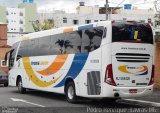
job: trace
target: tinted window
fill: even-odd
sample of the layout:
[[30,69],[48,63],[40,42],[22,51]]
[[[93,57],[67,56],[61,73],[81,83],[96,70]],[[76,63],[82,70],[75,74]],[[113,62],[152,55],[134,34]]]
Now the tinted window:
[[69,54],[80,53],[81,52],[81,48],[82,36],[82,31],[75,31],[77,32],[66,33],[65,36],[65,41],[64,45],[65,51],[64,52],[65,54]]
[[28,47],[29,41],[27,40],[23,41],[22,41],[20,45],[19,52],[18,50],[17,60],[23,56],[28,56]]
[[39,46],[36,51],[39,52],[37,54],[38,56],[45,55],[49,55],[50,53],[50,46],[51,40],[50,36],[47,37],[39,38]]
[[28,41],[28,53],[29,51],[28,55],[31,56],[38,56],[39,55],[39,51],[37,51],[39,47],[39,39],[32,39]]
[[15,43],[14,45],[13,43],[12,49],[13,51],[11,56],[14,57],[15,57],[17,49],[19,43]]
[[96,28],[85,30],[83,31],[82,46],[82,50],[83,54],[85,52],[90,52],[95,50],[100,47],[103,34],[104,28],[102,27],[96,27]]
[[51,38],[50,53],[50,54],[54,55],[55,54],[62,54],[64,50],[64,43],[65,35],[63,34],[59,34],[55,35],[52,35]]
[[9,66],[11,66],[11,68],[14,64],[15,57],[17,49],[19,42],[14,44],[13,44],[11,53],[10,57]]
[[112,41],[115,42],[127,42],[142,43],[148,43],[153,44],[153,38],[152,31],[151,27],[147,24],[137,23],[131,23],[127,22],[125,23],[113,23],[112,28]]
[[[41,56],[48,55],[67,54],[74,54],[87,52],[88,53],[100,47],[102,38],[104,36],[103,34],[104,28],[102,27],[98,27],[96,28],[80,31],[73,31],[75,32],[57,34],[45,37],[42,37],[34,39],[22,41],[19,50],[18,55],[18,59],[22,57],[29,56]],[[83,39],[82,37],[83,35]]]

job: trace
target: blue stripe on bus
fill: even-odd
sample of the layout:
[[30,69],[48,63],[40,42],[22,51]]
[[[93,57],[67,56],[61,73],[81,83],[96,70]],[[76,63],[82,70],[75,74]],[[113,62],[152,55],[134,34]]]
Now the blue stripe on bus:
[[84,53],[82,54],[76,54],[74,57],[73,61],[69,70],[65,77],[62,79],[60,83],[59,83],[55,86],[53,87],[59,87],[64,86],[64,85],[66,78],[71,77],[73,79],[74,79],[78,76],[85,64],[87,60],[89,54],[88,53]]
[[134,40],[134,31],[132,31],[130,32],[131,38],[130,36],[131,40]]
[[90,25],[86,25],[78,27],[78,30],[84,30],[88,29],[93,28],[93,24],[88,24]]
[[137,74],[140,75],[147,75],[148,74],[148,70],[143,73],[141,74]]

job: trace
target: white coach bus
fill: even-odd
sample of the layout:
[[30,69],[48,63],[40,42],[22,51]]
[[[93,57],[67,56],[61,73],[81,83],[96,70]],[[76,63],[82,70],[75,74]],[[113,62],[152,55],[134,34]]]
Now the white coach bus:
[[65,94],[68,102],[76,102],[78,96],[90,98],[123,98],[143,96],[152,93],[153,89],[154,77],[154,45],[153,36],[151,27],[147,24],[136,22],[123,21],[119,22],[103,21],[95,23],[89,24],[64,28],[53,29],[34,33],[28,34],[23,37],[23,40],[14,44],[11,51],[7,52],[6,55],[5,60],[9,60],[9,65],[10,69],[9,74],[9,86],[18,86],[19,93],[25,93],[27,89],[33,89],[50,92]]

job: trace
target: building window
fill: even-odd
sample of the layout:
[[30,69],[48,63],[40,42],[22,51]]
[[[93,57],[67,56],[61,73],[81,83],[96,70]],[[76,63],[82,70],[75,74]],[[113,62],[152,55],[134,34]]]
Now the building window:
[[123,18],[124,21],[128,20],[126,19],[128,18]]
[[20,28],[20,32],[23,32],[23,28]]
[[79,21],[77,20],[73,20],[73,24],[75,25],[79,24]]
[[63,23],[67,23],[67,18],[65,16],[63,19]]
[[148,18],[148,23],[152,23],[152,19],[150,18]]
[[8,11],[7,10],[6,15],[9,15]]
[[8,66],[8,62],[4,60],[1,60],[1,65],[2,63],[1,67],[7,67]]
[[98,22],[98,20],[94,20],[94,22]]
[[85,20],[85,24],[87,24],[91,23],[91,20]]
[[21,24],[23,24],[23,21],[21,20],[18,22]]
[[7,18],[6,23],[9,23],[8,19]]
[[54,20],[50,19],[48,19],[48,21],[50,24],[54,24]]
[[19,15],[22,16],[23,16],[23,13],[21,11]]
[[140,20],[140,22],[145,23],[145,20]]

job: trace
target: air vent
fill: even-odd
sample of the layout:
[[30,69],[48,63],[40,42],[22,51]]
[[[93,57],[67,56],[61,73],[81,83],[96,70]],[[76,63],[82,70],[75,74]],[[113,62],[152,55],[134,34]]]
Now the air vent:
[[149,54],[145,54],[133,53],[117,53],[116,56],[117,61],[122,62],[148,62],[150,58],[150,55]]

